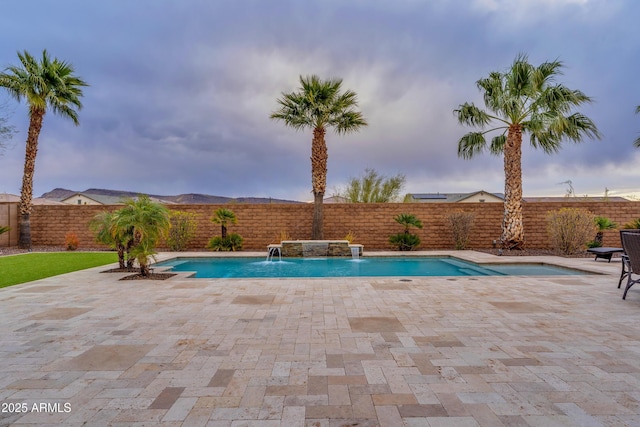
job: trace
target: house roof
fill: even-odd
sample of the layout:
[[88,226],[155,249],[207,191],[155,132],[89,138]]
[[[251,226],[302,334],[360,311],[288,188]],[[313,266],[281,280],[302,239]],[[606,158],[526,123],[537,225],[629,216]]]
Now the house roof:
[[622,197],[591,197],[587,196],[581,197],[569,197],[565,196],[553,197],[541,196],[543,197],[525,197],[522,199],[526,202],[607,202],[605,201],[614,202],[627,202],[631,200]]
[[[7,193],[0,193],[0,203],[20,203],[20,196],[15,195]],[[32,198],[32,205],[60,205],[65,204],[58,201],[50,199],[44,198]]]
[[487,194],[500,199],[504,200],[504,195],[501,193],[493,193],[482,190],[468,193],[411,193],[412,198],[420,201],[421,202],[443,202],[452,203],[459,202],[479,194]]
[[[97,194],[87,193],[76,193],[72,195],[61,199],[61,202],[72,200],[80,196],[90,199],[100,204],[107,205],[122,205],[127,198],[128,197],[117,196],[113,196]],[[151,197],[150,198],[151,201],[162,204],[176,204],[175,202],[157,198]]]

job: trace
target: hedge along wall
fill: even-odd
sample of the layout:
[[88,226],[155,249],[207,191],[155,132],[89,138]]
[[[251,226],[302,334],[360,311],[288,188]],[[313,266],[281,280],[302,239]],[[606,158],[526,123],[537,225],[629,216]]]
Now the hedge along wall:
[[[447,225],[447,215],[455,211],[472,212],[475,216],[470,248],[491,248],[493,240],[500,241],[503,203],[467,203],[463,204],[441,203],[391,203],[387,204],[324,204],[324,233],[326,239],[343,239],[349,231],[356,234],[355,243],[363,244],[366,250],[389,250],[388,236],[404,231],[393,219],[398,213],[410,213],[416,215],[424,224],[424,229],[412,231],[420,236],[422,243],[419,249],[453,249],[452,237]],[[220,226],[211,222],[214,210],[223,207],[233,210],[238,218],[238,224],[229,226],[229,232],[239,233],[244,239],[244,249],[266,251],[266,246],[271,243],[278,243],[280,232],[287,232],[292,239],[310,239],[313,204],[228,204],[224,205],[169,205],[170,209],[195,213],[197,217],[197,235],[190,245],[190,249],[204,249],[212,236],[220,234]],[[66,232],[75,232],[79,237],[80,249],[97,246],[89,229],[88,224],[92,217],[105,210],[116,210],[122,206],[60,205],[35,205],[31,216],[32,242],[35,246],[63,246]],[[583,208],[597,215],[608,217],[620,225],[640,217],[640,202],[598,202],[568,201],[563,203],[553,202],[544,203],[536,202],[523,204],[526,247],[532,249],[549,248],[546,219],[548,212],[565,207]],[[604,237],[604,246],[620,246],[618,230],[606,230]]]

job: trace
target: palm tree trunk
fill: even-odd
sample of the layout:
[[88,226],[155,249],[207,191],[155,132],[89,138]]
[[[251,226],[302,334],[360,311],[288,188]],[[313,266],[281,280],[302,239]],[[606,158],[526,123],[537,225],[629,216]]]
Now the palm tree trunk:
[[226,239],[227,235],[227,228],[223,223],[221,226],[221,236],[223,240]]
[[140,259],[138,259],[140,266],[140,274],[145,277],[149,276],[150,272],[148,264],[145,262],[140,262]]
[[33,177],[35,169],[35,163],[37,152],[39,135],[42,127],[42,124],[45,113],[44,109],[32,107],[30,111],[30,122],[26,144],[24,169],[21,193],[20,206],[20,215],[21,213],[19,236],[18,246],[21,248],[30,248],[32,243],[31,240],[30,217],[32,208]]
[[504,213],[501,242],[504,249],[523,249],[524,243],[523,217],[522,208],[522,181],[521,158],[522,132],[521,125],[517,124],[511,124],[508,130],[507,140],[504,147],[505,192]]
[[119,268],[121,269],[125,269],[125,247],[121,243],[117,243],[116,248],[118,256]]
[[324,138],[326,132],[323,127],[314,128],[313,134],[311,162],[312,170],[312,185],[314,197],[314,209],[313,214],[312,237],[313,240],[319,240],[323,239],[323,200],[326,189],[327,163],[328,155],[326,143]]

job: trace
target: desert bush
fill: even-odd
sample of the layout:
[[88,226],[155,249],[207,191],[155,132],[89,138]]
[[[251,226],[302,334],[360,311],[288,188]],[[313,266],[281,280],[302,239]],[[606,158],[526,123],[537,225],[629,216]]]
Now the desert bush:
[[474,221],[475,214],[461,211],[455,211],[446,216],[449,229],[451,230],[455,249],[460,250],[466,249],[469,242]]
[[353,231],[349,231],[345,237],[344,236],[344,240],[346,240],[350,243],[348,244],[352,244],[354,240],[355,240],[357,236],[356,235]]
[[167,239],[167,245],[171,251],[184,251],[187,247],[190,240],[195,236],[197,227],[196,214],[182,211],[170,211],[169,214],[170,227]]
[[290,234],[285,230],[281,230],[280,232],[275,235],[275,240],[276,242],[280,242],[285,241],[292,240]]
[[212,238],[210,240],[207,247],[214,251],[238,251],[242,249],[243,238],[239,234],[235,233],[229,233],[224,238],[220,236],[215,236]]
[[597,229],[594,215],[587,210],[575,208],[563,208],[558,210],[549,212],[547,217],[548,225],[548,233],[553,247],[562,253],[568,255],[574,254],[585,248],[586,245]]
[[76,250],[79,246],[79,240],[77,234],[73,232],[69,232],[65,234],[65,246],[68,251],[72,251]]

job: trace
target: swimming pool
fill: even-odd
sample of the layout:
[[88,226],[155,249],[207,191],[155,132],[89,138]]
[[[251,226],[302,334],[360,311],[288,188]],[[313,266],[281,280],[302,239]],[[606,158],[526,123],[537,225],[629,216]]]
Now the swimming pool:
[[326,258],[287,258],[280,261],[267,261],[263,258],[240,257],[228,258],[223,257],[195,258],[177,258],[154,265],[160,267],[171,267],[172,271],[182,271],[195,272],[195,278],[249,278],[354,277],[407,276],[499,276],[532,275],[540,276],[555,275],[578,275],[587,273],[544,264],[506,264],[483,266],[451,257],[371,257],[356,259],[338,257]]

